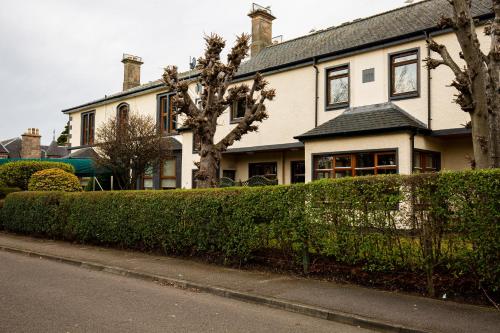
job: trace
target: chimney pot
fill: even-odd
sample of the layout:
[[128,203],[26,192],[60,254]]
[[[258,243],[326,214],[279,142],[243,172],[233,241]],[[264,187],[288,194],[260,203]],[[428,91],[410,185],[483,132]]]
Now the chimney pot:
[[251,53],[251,57],[255,56],[263,49],[268,46],[273,44],[272,39],[272,22],[276,17],[273,16],[271,12],[270,7],[265,7],[255,4],[253,4],[251,12],[247,15],[252,19],[252,34]]
[[124,91],[138,86],[140,85],[140,69],[143,62],[141,57],[136,56],[128,54],[123,54],[122,62],[124,65],[124,74],[123,89]]

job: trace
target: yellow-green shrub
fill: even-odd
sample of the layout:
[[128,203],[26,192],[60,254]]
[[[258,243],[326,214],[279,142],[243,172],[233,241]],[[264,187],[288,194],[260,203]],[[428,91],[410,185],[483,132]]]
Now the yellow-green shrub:
[[63,170],[56,168],[52,168],[39,171],[33,174],[29,182],[28,187],[28,191],[54,191],[73,192],[77,192],[82,191],[82,187],[77,177],[74,175]]
[[6,163],[0,166],[0,182],[2,182],[9,187],[16,187],[22,190],[27,190],[29,181],[31,177],[35,172],[46,169],[54,168],[58,168],[70,173],[74,174],[75,170],[73,166],[67,163],[43,161],[31,160],[27,160],[25,161],[15,161]]

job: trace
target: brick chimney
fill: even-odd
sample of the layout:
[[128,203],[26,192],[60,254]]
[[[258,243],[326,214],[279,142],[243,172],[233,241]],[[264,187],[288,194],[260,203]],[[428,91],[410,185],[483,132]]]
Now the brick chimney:
[[253,4],[251,12],[247,15],[252,19],[252,34],[251,53],[251,57],[255,56],[264,48],[272,44],[272,22],[275,18],[271,13],[270,7],[263,7],[257,4]]
[[136,87],[140,85],[140,68],[143,63],[140,57],[128,54],[123,54],[122,62],[124,65],[124,74],[123,89],[124,91],[131,88]]
[[21,158],[41,158],[41,137],[39,133],[39,129],[35,128],[28,128],[27,132],[21,135],[22,139]]

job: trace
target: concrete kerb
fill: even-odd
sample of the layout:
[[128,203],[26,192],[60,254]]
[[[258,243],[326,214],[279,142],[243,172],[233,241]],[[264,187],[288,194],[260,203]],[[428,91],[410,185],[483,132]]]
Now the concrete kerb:
[[5,246],[0,246],[0,250],[13,253],[21,254],[32,257],[37,257],[48,260],[55,261],[79,267],[128,277],[158,283],[192,291],[199,291],[204,292],[218,296],[246,302],[270,307],[313,317],[341,323],[384,332],[407,333],[430,333],[426,331],[415,329],[356,315],[288,301],[271,297],[264,296],[238,291],[207,285],[203,285],[184,280],[166,277],[139,271],[135,271],[112,266],[89,262],[41,253]]

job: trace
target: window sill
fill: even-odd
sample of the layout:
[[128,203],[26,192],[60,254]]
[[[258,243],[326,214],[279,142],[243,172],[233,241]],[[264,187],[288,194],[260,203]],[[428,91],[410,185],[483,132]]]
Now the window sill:
[[325,111],[334,111],[349,108],[349,104],[347,103],[343,104],[333,105],[329,105],[325,107]]
[[240,117],[242,118],[236,118],[230,119],[230,124],[237,124],[245,117]]
[[421,95],[417,92],[415,93],[400,95],[396,95],[390,96],[389,100],[391,101],[396,100],[403,100],[408,99],[419,98],[420,96]]

